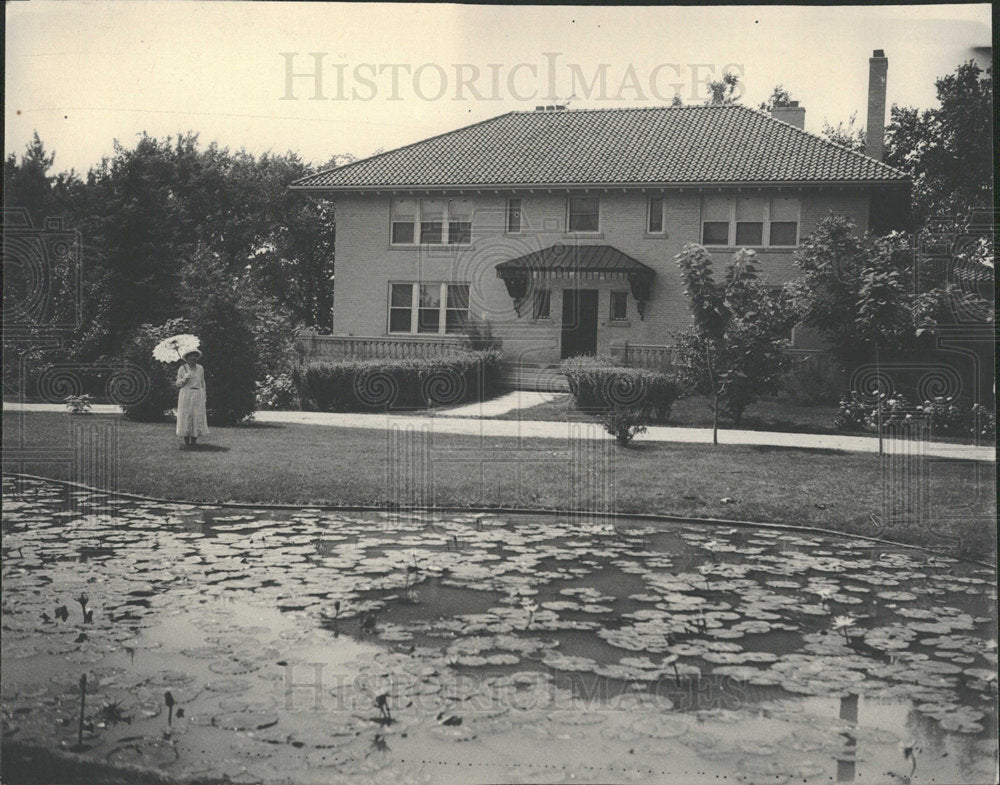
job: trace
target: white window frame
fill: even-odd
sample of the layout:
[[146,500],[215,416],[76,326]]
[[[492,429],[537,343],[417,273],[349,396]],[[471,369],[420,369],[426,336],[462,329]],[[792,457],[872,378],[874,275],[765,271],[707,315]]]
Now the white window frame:
[[[565,226],[567,234],[589,235],[596,235],[601,233],[601,200],[599,196],[587,193],[582,195],[578,194],[571,194],[567,197],[566,202]],[[597,201],[597,228],[593,230],[575,230],[570,227],[571,207],[571,202],[573,198],[580,199],[593,199]]]
[[[393,280],[388,282],[387,293],[386,335],[455,335],[460,333],[447,333],[447,295],[449,286],[465,286],[469,288],[471,298],[471,283],[458,281],[439,282],[433,281],[405,281]],[[439,320],[437,332],[419,332],[420,286],[433,286],[437,284],[440,288],[439,307]],[[391,330],[392,290],[394,285],[407,285],[411,287],[410,318],[410,326],[408,331]]]
[[[450,197],[441,197],[436,200],[444,202],[442,233],[442,243],[423,243],[421,238],[422,208],[424,202],[431,200],[419,198],[414,199],[417,203],[417,209],[413,227],[414,242],[410,243],[397,243],[393,242],[394,209],[397,198],[393,197],[390,203],[389,244],[393,247],[410,248],[422,245],[427,245],[435,247],[469,247],[472,243],[472,228],[474,221],[475,208],[473,203],[470,217],[469,243],[449,243],[450,224],[451,220]],[[469,199],[470,205],[473,200]]]
[[[666,234],[666,209],[667,201],[664,195],[650,195],[647,200],[646,223],[646,234],[655,235],[661,235]],[[650,228],[651,219],[653,214],[653,199],[660,199],[660,213],[661,228],[655,231]]]
[[[772,245],[770,241],[770,215],[773,196],[769,196],[764,200],[763,211],[762,244],[758,246],[746,246],[750,248],[767,248],[790,249],[798,247],[801,235],[801,217],[802,201],[800,197],[796,197],[796,239],[794,245]],[[708,245],[704,244],[705,204],[704,195],[701,202],[700,243],[709,248],[736,248],[736,217],[737,195],[729,195],[728,199],[729,205],[728,232],[726,245]]]

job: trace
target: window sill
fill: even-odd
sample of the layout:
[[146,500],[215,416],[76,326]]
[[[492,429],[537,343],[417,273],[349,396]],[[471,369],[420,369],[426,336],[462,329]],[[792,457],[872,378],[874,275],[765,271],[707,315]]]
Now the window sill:
[[666,232],[647,232],[643,234],[643,239],[657,239],[664,240],[669,239],[670,235]]
[[608,322],[608,326],[612,328],[626,328],[631,326],[631,320],[625,319],[627,320],[613,320]]
[[551,317],[540,317],[536,318],[532,318],[531,322],[535,324],[547,325],[551,325],[553,321]]
[[715,252],[734,253],[744,249],[751,250],[757,253],[792,253],[798,250],[799,246],[725,246],[707,245],[701,244],[709,252]]
[[562,235],[562,239],[604,239],[605,236],[603,232],[567,232]]
[[451,244],[390,244],[386,248],[391,251],[418,251],[432,249],[447,249],[451,248],[460,249],[466,249],[471,247],[474,243],[467,243],[461,244],[457,243]]

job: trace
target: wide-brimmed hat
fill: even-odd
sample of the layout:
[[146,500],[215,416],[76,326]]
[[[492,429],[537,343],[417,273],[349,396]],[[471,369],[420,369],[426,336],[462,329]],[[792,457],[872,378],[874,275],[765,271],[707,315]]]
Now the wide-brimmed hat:
[[197,349],[193,349],[184,353],[183,358],[185,360],[192,355],[196,355],[196,359],[200,359],[202,355],[201,351]]

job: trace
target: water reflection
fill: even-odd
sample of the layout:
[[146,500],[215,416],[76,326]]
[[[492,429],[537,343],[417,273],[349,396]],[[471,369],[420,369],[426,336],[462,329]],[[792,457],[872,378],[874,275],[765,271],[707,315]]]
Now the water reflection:
[[[853,782],[856,775],[856,763],[857,739],[855,733],[840,733],[844,740],[843,754],[837,758],[837,782]],[[858,694],[849,694],[840,698],[839,718],[850,724],[852,728],[856,727],[858,722]]]

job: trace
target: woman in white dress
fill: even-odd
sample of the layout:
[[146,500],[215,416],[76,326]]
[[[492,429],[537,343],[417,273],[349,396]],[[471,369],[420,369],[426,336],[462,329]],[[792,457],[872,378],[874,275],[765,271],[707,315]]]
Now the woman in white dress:
[[196,361],[202,357],[197,349],[184,354],[184,362],[179,368],[175,385],[179,390],[178,400],[176,434],[184,438],[184,445],[194,446],[198,437],[209,433],[206,410],[206,389],[203,367]]

